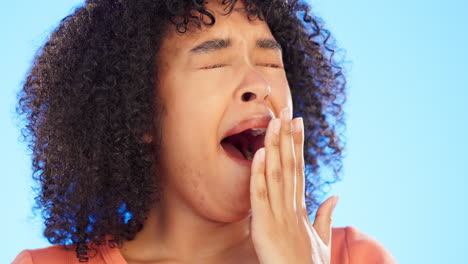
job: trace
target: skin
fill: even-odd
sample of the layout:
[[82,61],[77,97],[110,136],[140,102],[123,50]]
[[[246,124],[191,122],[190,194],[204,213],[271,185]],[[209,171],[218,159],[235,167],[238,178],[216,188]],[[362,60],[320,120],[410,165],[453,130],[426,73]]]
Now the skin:
[[[275,40],[266,23],[259,20],[249,22],[245,15],[237,11],[222,17],[223,7],[213,2],[208,2],[208,8],[215,12],[216,24],[212,26],[178,35],[173,27],[164,39],[158,58],[159,72],[158,94],[164,103],[165,110],[162,121],[162,149],[159,169],[156,175],[162,190],[161,201],[150,210],[142,231],[138,233],[134,240],[125,242],[120,252],[129,263],[329,263],[331,234],[331,215],[335,198],[328,199],[318,210],[314,228],[309,222],[304,203],[303,129],[292,129],[291,110],[292,104],[290,91],[283,66],[281,50],[258,48],[255,43],[260,39]],[[223,153],[220,142],[225,132],[241,120],[262,114],[278,117],[284,108],[289,109],[281,115],[282,119],[275,119],[269,124],[265,141],[265,149],[257,151],[251,168],[239,165]],[[194,54],[190,51],[199,44],[211,39],[230,39],[231,46],[219,50]],[[274,122],[280,122],[280,132],[274,133]],[[242,96],[247,93],[251,95],[248,100],[243,100]],[[293,123],[297,125],[303,121],[296,118]],[[240,1],[236,7],[242,7]]]

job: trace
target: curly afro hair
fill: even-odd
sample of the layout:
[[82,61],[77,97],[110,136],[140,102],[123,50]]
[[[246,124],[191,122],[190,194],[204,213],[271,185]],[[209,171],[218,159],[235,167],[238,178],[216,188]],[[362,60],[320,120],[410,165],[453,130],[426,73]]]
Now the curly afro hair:
[[[44,236],[52,243],[74,248],[80,261],[88,261],[88,242],[121,245],[124,240],[132,240],[142,227],[149,209],[159,198],[159,190],[156,182],[160,142],[147,143],[143,139],[146,133],[157,135],[162,107],[155,90],[157,66],[155,58],[166,31],[175,28],[181,35],[193,26],[199,28],[215,25],[215,17],[205,8],[207,0],[88,0],[70,15],[64,18],[37,54],[19,95],[18,112],[25,122],[22,133],[32,152],[33,178],[38,182],[36,208],[41,210],[45,223]],[[334,46],[320,19],[312,15],[308,3],[298,0],[242,0],[245,12],[249,19],[260,19],[268,24],[274,37],[281,44],[287,77],[293,98],[294,116],[303,116],[305,125],[306,199],[309,215],[318,207],[325,186],[340,179],[342,163],[343,141],[340,131],[344,126],[342,107],[345,101],[345,78],[341,67],[333,60]],[[238,0],[218,0],[225,8],[226,14],[230,13]],[[332,169],[332,177],[323,177],[320,172],[323,167]]]

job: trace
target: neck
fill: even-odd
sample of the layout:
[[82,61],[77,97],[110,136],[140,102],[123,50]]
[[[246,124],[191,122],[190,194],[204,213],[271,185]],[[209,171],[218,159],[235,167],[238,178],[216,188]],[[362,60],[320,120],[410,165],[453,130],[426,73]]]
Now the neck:
[[176,193],[165,192],[160,202],[153,208],[149,212],[147,220],[145,221],[143,229],[137,234],[134,240],[125,242],[121,252],[124,258],[128,260],[143,261],[171,260],[194,263],[199,262],[204,263],[223,262],[219,260],[232,259],[232,256],[245,254],[251,246],[250,231],[250,221],[248,216],[236,222],[230,223],[215,222],[198,214],[185,202]]

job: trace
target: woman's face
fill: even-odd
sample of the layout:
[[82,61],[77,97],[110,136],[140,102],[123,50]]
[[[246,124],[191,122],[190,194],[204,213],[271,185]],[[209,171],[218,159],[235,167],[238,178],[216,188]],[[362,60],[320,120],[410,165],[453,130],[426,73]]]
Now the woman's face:
[[[222,222],[236,221],[248,216],[250,207],[249,187],[250,183],[250,161],[242,153],[244,146],[236,145],[247,136],[241,133],[237,139],[223,140],[227,135],[253,127],[266,127],[271,118],[279,115],[280,110],[287,106],[292,107],[291,95],[283,66],[281,51],[265,22],[259,20],[249,21],[244,13],[236,11],[227,16],[220,15],[224,7],[212,1],[207,6],[214,13],[216,20],[214,26],[180,35],[172,28],[164,39],[158,58],[159,70],[158,74],[159,82],[158,93],[165,107],[162,123],[161,184],[163,188],[163,197],[177,197],[198,214],[211,220]],[[261,136],[256,138],[252,136],[248,144],[257,145],[252,147],[254,152],[263,141]],[[236,7],[241,7],[240,0]]]

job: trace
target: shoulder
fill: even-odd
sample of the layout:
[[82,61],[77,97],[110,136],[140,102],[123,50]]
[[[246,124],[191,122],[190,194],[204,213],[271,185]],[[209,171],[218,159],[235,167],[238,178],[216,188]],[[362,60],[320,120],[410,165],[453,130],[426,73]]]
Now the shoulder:
[[75,254],[74,250],[67,249],[62,246],[51,246],[45,248],[30,250],[24,250],[18,254],[18,255],[12,263],[13,264],[30,264],[34,263],[35,264],[48,263],[52,264],[57,263],[73,263],[72,260]]
[[[12,263],[13,264],[76,264],[80,263],[76,256],[76,253],[73,247],[67,247],[55,245],[49,247],[31,250],[27,249],[20,252]],[[118,254],[118,249],[109,247],[105,245],[100,246],[92,244],[88,244],[90,249],[89,254],[89,264],[124,263]]]
[[337,228],[332,228],[332,264],[337,263],[347,263],[351,264],[356,263],[377,263],[388,264],[397,263],[396,261],[386,248],[376,240],[354,227],[348,226],[349,227]]

